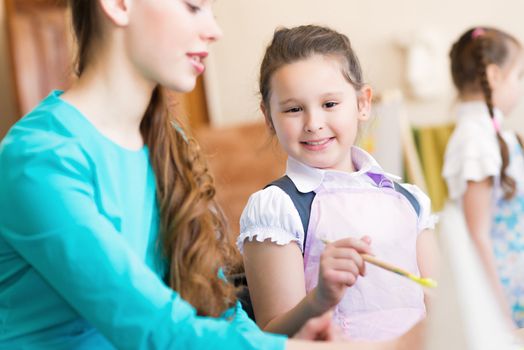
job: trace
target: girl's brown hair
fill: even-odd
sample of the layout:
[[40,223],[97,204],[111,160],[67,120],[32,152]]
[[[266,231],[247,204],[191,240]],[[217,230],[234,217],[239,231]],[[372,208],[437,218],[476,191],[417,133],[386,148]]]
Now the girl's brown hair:
[[[236,260],[236,252],[227,228],[226,221],[215,199],[215,189],[213,179],[194,139],[187,137],[185,132],[175,130],[180,124],[171,115],[166,92],[158,85],[154,90],[140,126],[142,135],[149,150],[151,164],[156,175],[157,193],[157,201],[160,212],[160,244],[164,257],[168,261],[166,279],[170,286],[195,307],[200,315],[218,316],[236,303],[235,287],[226,282],[220,274],[220,269],[232,266]],[[98,2],[93,0],[70,0],[73,25],[78,45],[76,65],[77,75],[81,76],[91,57],[94,42],[101,39]]]
[[[452,79],[460,94],[482,92],[490,115],[493,120],[494,116],[494,108],[492,96],[492,89],[489,83],[487,72],[487,68],[491,63],[501,67],[508,63],[511,56],[512,47],[520,48],[520,43],[512,36],[495,28],[477,27],[466,31],[451,48],[450,54]],[[510,199],[515,195],[516,187],[516,181],[505,173],[509,162],[509,149],[499,130],[495,130],[500,149],[502,164],[500,171],[501,182],[505,198]]]
[[306,59],[314,55],[330,56],[340,60],[342,73],[346,79],[357,91],[361,89],[364,84],[362,71],[357,57],[352,47],[348,37],[329,28],[315,25],[307,25],[291,28],[280,28],[275,31],[272,41],[267,48],[260,69],[259,88],[263,106],[270,115],[269,103],[271,92],[271,79],[274,73],[282,66]]

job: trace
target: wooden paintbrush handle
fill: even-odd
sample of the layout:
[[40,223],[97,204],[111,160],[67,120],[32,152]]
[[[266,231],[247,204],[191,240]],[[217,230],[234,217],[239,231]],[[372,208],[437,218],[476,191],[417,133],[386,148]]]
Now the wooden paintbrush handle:
[[377,259],[374,257],[368,254],[361,254],[361,255],[365,261],[372,264],[392,272],[406,276],[410,276],[411,274],[409,272],[390,264]]

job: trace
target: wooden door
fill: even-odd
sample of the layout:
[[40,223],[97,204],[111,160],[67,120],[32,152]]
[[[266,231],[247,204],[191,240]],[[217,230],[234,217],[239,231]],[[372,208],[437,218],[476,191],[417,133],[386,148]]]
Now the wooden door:
[[67,13],[67,1],[63,0],[5,0],[8,43],[8,47],[12,70],[12,79],[13,83],[17,116],[20,117],[28,112],[53,89],[65,89],[72,80],[72,38]]
[[[6,18],[8,33],[8,47],[12,68],[12,78],[17,118],[23,116],[38,104],[53,89],[66,89],[71,83],[74,78],[74,69],[73,65],[74,49],[72,31],[69,18],[66,0],[5,0],[6,8]],[[176,112],[194,128],[202,127],[209,124],[209,120],[204,89],[203,78],[199,77],[195,88],[192,92],[185,94],[173,93],[174,97],[177,102]]]

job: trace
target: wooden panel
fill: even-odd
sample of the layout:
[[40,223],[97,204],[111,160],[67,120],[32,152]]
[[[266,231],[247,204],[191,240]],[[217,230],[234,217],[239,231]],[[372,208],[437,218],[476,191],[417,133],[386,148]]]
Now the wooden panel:
[[66,1],[48,0],[6,0],[6,17],[8,33],[8,40],[10,56],[13,69],[12,70],[18,118],[30,110],[53,89],[64,89],[70,84],[73,75],[71,51],[72,43],[72,37],[70,33],[67,12]]
[[261,122],[221,128],[205,127],[196,130],[195,135],[201,146],[203,152],[208,159],[211,171],[216,181],[217,199],[224,211],[229,221],[235,240],[239,232],[239,220],[243,209],[250,195],[284,174],[286,161],[286,155],[280,148],[274,138],[270,138],[265,123]]
[[[67,13],[67,0],[6,0],[6,18],[8,26],[8,37],[9,49],[13,70],[13,82],[15,94],[17,113],[18,118],[28,112],[53,89],[66,89],[73,80],[73,59],[72,55],[73,39],[70,28],[69,17]],[[173,93],[173,99],[177,102],[176,107],[177,114],[194,128],[202,127],[209,124],[209,120],[203,82],[203,78],[199,76],[195,89],[190,93],[185,94]]]

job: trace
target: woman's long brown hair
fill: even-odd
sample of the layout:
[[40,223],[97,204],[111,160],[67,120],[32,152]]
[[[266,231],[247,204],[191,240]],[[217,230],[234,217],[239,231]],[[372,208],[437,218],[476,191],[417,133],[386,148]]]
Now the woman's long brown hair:
[[[158,85],[154,90],[140,126],[143,139],[149,150],[151,164],[156,176],[157,200],[160,212],[160,230],[159,241],[162,252],[167,261],[166,280],[173,289],[194,306],[200,315],[218,316],[236,303],[235,287],[226,282],[218,271],[234,265],[236,252],[230,236],[224,215],[215,200],[215,189],[213,179],[194,139],[185,132],[177,131],[173,124],[181,125],[171,115],[166,92]],[[77,75],[81,76],[89,62],[92,48],[97,40],[101,40],[98,1],[92,0],[70,0],[73,25],[78,44],[76,64]]]
[[[520,43],[512,36],[495,28],[477,27],[466,31],[452,47],[450,54],[452,79],[459,93],[463,93],[482,92],[490,117],[495,119],[492,91],[487,74],[487,68],[491,63],[501,67],[509,61],[511,50],[511,45],[519,49]],[[516,181],[505,173],[509,163],[509,151],[508,146],[498,129],[496,135],[500,150],[502,161],[500,172],[501,183],[505,199],[512,199],[516,192]]]

